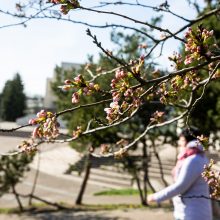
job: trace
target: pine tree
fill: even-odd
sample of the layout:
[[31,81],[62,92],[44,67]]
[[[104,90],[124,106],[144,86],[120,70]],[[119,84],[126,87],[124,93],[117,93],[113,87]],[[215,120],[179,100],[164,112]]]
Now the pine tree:
[[13,80],[8,80],[5,85],[1,96],[0,105],[0,118],[7,121],[14,121],[17,120],[15,119],[24,115],[24,111],[26,107],[26,98],[24,93],[24,89],[20,75],[18,73],[14,76]]
[[[202,102],[199,102],[195,109],[194,110],[191,115],[191,123],[195,125],[200,128],[203,133],[208,134],[212,132],[217,132],[220,128],[220,99],[219,95],[220,91],[219,80],[215,80],[217,81],[211,83],[208,87],[206,93],[204,94]],[[217,16],[213,15],[208,19],[204,20],[202,24],[205,28],[210,30],[214,30],[214,35],[216,43],[219,47],[220,43],[220,32],[219,19]],[[218,7],[218,1],[213,0],[211,1],[206,1],[207,4],[203,11],[200,12],[198,16],[202,15],[208,11],[214,9]],[[216,55],[220,55],[220,52],[219,48],[217,48],[209,52]],[[202,90],[199,90],[200,94],[202,93]]]

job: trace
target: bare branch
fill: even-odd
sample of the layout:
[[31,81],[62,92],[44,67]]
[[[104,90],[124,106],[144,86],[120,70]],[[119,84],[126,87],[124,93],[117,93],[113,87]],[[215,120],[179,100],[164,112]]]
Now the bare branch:
[[112,101],[112,99],[105,99],[107,100],[103,100],[98,102],[82,105],[81,105],[68,109],[61,111],[57,113],[55,113],[56,117],[60,117],[58,116],[71,112],[75,111],[81,108],[85,108],[98,105],[101,104],[102,104]]
[[29,127],[33,125],[30,124],[25,124],[27,125],[22,125],[18,127],[9,129],[0,129],[0,132],[13,132],[20,129],[25,127]]
[[136,4],[127,2],[118,1],[118,2],[111,3],[109,2],[99,2],[103,5],[101,6],[116,5],[124,5],[137,6],[139,7],[152,9],[159,12],[160,11],[172,14],[172,15],[181,19],[185,21],[190,22],[191,20],[177,14],[173,12],[169,9],[164,9],[161,7],[156,6],[152,6],[141,4],[137,2]]
[[186,29],[188,27],[192,26],[192,25],[197,23],[215,14],[220,11],[220,8],[217,8],[213,10],[208,12],[201,16],[196,19],[192,20],[186,25],[181,28],[175,33],[173,34],[176,35],[180,33]]
[[[205,92],[207,88],[207,87],[211,80],[213,76],[219,67],[220,66],[220,62],[218,62],[218,63],[213,70],[209,76],[203,87],[203,90],[199,98],[198,98],[189,106],[187,106],[191,108],[190,109],[189,111],[186,119],[188,125],[188,119],[189,121],[190,114],[195,108],[195,107],[199,102],[200,101],[201,101],[205,94]],[[194,91],[198,89],[197,86],[194,90]]]

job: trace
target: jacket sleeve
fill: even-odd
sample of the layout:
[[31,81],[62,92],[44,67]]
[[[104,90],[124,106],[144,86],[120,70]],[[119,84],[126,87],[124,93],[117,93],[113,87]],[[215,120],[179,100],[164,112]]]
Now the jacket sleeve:
[[201,175],[202,169],[203,171],[203,166],[198,160],[200,156],[196,155],[197,156],[191,156],[186,159],[185,160],[183,164],[179,174],[176,182],[175,183],[160,191],[154,194],[153,195],[154,200],[158,202],[164,201],[165,200],[170,199],[175,196],[180,194],[184,194],[191,186]]

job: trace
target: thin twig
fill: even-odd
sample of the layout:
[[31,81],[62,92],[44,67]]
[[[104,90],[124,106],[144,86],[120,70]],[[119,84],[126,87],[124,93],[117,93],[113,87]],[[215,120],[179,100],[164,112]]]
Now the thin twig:
[[0,132],[12,132],[25,127],[29,127],[33,125],[29,124],[25,124],[27,125],[22,125],[15,128],[7,129],[0,129]]

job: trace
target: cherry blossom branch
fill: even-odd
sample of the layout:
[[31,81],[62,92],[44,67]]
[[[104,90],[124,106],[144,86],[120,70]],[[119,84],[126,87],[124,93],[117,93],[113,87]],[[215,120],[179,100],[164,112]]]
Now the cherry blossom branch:
[[95,28],[121,28],[131,30],[133,30],[147,37],[156,43],[156,42],[160,41],[154,38],[154,37],[143,31],[134,27],[127,26],[123,25],[115,24],[95,25],[87,23],[88,22],[78,21],[74,20],[70,18],[57,17],[53,16],[44,15],[44,16],[27,17],[27,18],[36,19],[54,19],[62,21],[66,21],[71,23],[84,25],[88,27]]
[[180,33],[186,29],[187,28],[207,18],[215,14],[220,11],[220,8],[216,8],[216,9],[210,11],[201,16],[196,19],[192,20],[186,25],[179,29],[178,31],[173,34],[176,35]]
[[20,129],[25,127],[29,127],[33,125],[27,124],[26,125],[22,125],[15,128],[7,129],[0,129],[0,132],[13,132]]
[[70,142],[74,141],[80,137],[86,135],[91,134],[98,131],[105,130],[109,128],[117,126],[122,124],[126,122],[132,118],[137,112],[139,108],[138,108],[134,111],[133,111],[131,115],[124,118],[123,119],[123,120],[115,122],[114,124],[111,124],[99,127],[83,132],[77,137],[73,137],[68,139],[58,140],[50,140],[47,142],[57,143],[61,143]]
[[55,113],[56,117],[60,117],[59,116],[64,114],[67,113],[75,111],[82,108],[85,108],[98,105],[101,104],[102,104],[112,101],[112,99],[108,99],[104,100],[88,104],[80,105],[77,106],[72,108],[66,109],[57,113]]
[[[63,111],[61,111],[57,113],[55,113],[56,117],[60,117],[59,116],[69,112],[72,112],[82,108],[85,108],[98,105],[101,104],[102,104],[112,101],[112,99],[105,99],[107,100],[103,100],[98,102],[82,105],[77,106],[73,108],[67,109],[66,109]],[[30,127],[33,125],[29,124],[25,124],[27,125],[22,125],[15,128],[7,129],[0,129],[0,132],[13,132],[17,130],[21,129],[25,127]]]
[[89,36],[93,39],[93,43],[95,43],[97,47],[101,49],[107,56],[108,57],[112,58],[114,60],[120,64],[120,65],[125,66],[126,66],[126,62],[114,56],[113,56],[111,52],[106,50],[102,47],[101,42],[98,42],[96,35],[92,35],[92,34],[90,30],[91,29],[87,29],[86,31],[88,36]]
[[[24,152],[21,148],[21,150],[15,150],[12,152],[2,153],[1,151],[0,156],[11,156],[18,155],[18,154],[26,152],[24,149]],[[37,147],[46,142],[45,140],[40,140],[36,143],[33,143],[31,146],[31,150],[32,154],[34,152],[36,152],[37,148]]]
[[193,70],[197,70],[207,65],[213,61],[215,61],[220,60],[220,56],[214,56],[216,57],[212,57],[211,56],[210,61],[207,61],[203,63],[199,64],[195,66],[183,68],[183,69],[172,72],[167,74],[167,75],[154,79],[146,81],[145,84],[148,84],[162,81],[173,77],[173,76],[180,75],[184,74],[185,73],[189,72]]
[[27,22],[31,20],[35,17],[40,14],[44,11],[47,10],[52,7],[51,5],[46,7],[42,9],[41,9],[33,15],[29,17],[27,17],[24,15],[20,15],[12,13],[11,13],[8,11],[4,11],[0,9],[0,13],[1,13],[12,16],[12,17],[16,17],[22,19],[20,18],[25,18],[27,19],[21,22],[11,24],[0,26],[0,28],[5,28],[17,26],[21,25],[25,25]]
[[[133,87],[135,88],[140,87],[147,84],[154,83],[162,82],[163,81],[173,77],[174,76],[183,74],[189,72],[189,71],[198,69],[208,64],[212,61],[215,61],[220,59],[220,56],[215,56],[217,57],[210,58],[210,61],[205,62],[196,66],[185,68],[181,70],[170,73],[164,76],[160,77],[156,79],[149,80],[145,82],[141,81],[141,84]],[[77,110],[81,108],[84,108],[94,106],[100,104],[101,104],[112,101],[110,100],[112,99],[106,99],[108,100],[103,100],[98,102],[82,105],[80,105],[76,107],[68,109],[65,110],[57,113],[55,113],[56,117],[60,117],[59,116],[68,112],[72,112]],[[9,129],[0,129],[0,132],[12,132],[22,128],[31,126],[30,124],[26,124],[15,128]],[[214,74],[213,72],[212,76]],[[147,93],[148,95],[148,92]]]
[[91,82],[92,82],[101,76],[102,76],[114,73],[115,71],[120,69],[121,67],[122,66],[118,67],[117,67],[109,71],[102,72],[95,75],[93,75],[91,80],[88,81]]
[[106,50],[102,47],[101,42],[98,42],[97,38],[94,34],[93,36],[91,32],[88,28],[87,30],[87,34],[94,40],[93,43],[95,43],[99,49],[100,48],[106,55],[114,60],[124,67],[129,71],[131,72],[134,77],[138,82],[143,83],[146,81],[144,80],[139,76],[136,76],[138,75],[134,73],[129,67],[131,65],[129,65],[124,61],[123,61],[116,57],[112,55],[112,53]]
[[1,156],[13,156],[18,154],[22,152],[16,151],[13,152],[9,153],[11,152],[5,153],[0,153]]
[[97,10],[84,7],[81,6],[77,7],[83,10],[99,13],[104,14],[113,15],[124,18],[124,19],[132,21],[137,24],[141,24],[145,26],[147,26],[151,28],[159,31],[162,32],[168,33],[168,34],[173,36],[174,34],[169,31],[168,29],[164,29],[160,27],[153,25],[149,23],[145,22],[129,17],[125,15],[114,12],[106,11]]
[[191,20],[177,14],[173,12],[168,8],[170,7],[168,7],[165,9],[164,10],[162,5],[158,6],[160,7],[156,6],[151,6],[138,3],[135,4],[133,3],[119,1],[117,2],[112,3],[108,2],[101,2],[99,3],[103,5],[101,6],[116,5],[123,5],[138,6],[140,7],[152,9],[156,11],[160,11],[172,14],[172,15],[181,19],[185,21],[190,22]]
[[187,114],[188,110],[182,113],[182,114],[175,118],[169,120],[162,123],[151,125],[153,123],[149,123],[149,124],[146,128],[144,132],[140,135],[132,142],[126,146],[122,148],[118,151],[117,152],[109,153],[102,155],[97,154],[93,153],[92,154],[91,152],[92,156],[100,158],[103,157],[117,157],[115,158],[125,155],[128,151],[130,149],[141,139],[148,133],[150,129],[161,127],[172,123],[176,121],[177,121],[182,118]]
[[[210,82],[212,78],[216,72],[220,65],[220,63],[219,61],[209,76],[203,87],[202,93],[201,93],[200,97],[195,100],[191,105],[190,109],[186,118],[187,123],[187,125],[189,120],[190,114],[195,108],[195,107],[199,102],[200,101],[201,101],[204,96],[206,90],[208,85]],[[198,88],[194,89],[194,90],[198,90],[196,89]]]

